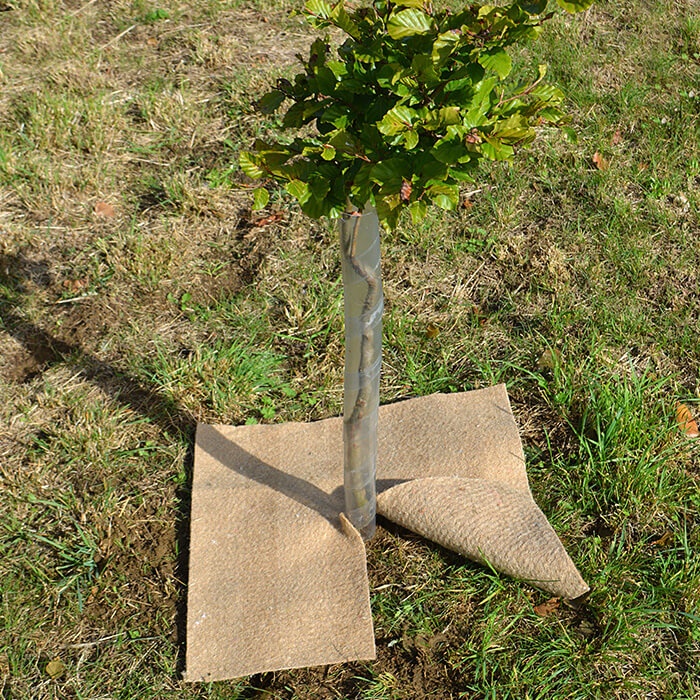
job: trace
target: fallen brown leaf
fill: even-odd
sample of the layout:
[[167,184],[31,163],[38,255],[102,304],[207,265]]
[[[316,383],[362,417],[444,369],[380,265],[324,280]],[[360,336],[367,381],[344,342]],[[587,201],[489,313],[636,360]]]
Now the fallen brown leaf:
[[260,227],[266,226],[276,222],[283,218],[283,214],[280,212],[275,212],[268,216],[262,217],[258,219],[251,222],[253,226]]
[[598,170],[603,171],[607,170],[609,166],[609,162],[604,158],[600,152],[596,151],[592,158],[593,163],[594,163]]
[[679,427],[686,436],[690,438],[695,438],[700,436],[700,432],[696,421],[693,417],[687,405],[677,401],[676,404],[676,420]]
[[535,614],[541,617],[546,617],[552,614],[557,611],[560,605],[560,598],[552,598],[538,605],[534,606],[533,611],[534,609]]
[[623,138],[622,134],[620,129],[617,129],[614,133],[612,139],[612,145],[618,145],[622,142]]
[[111,204],[101,201],[100,201],[95,204],[94,213],[99,216],[107,218],[113,218],[116,213],[115,208]]
[[77,293],[86,287],[88,283],[86,279],[67,279],[62,282],[62,286],[66,289],[73,293]]
[[475,318],[481,326],[485,325],[488,321],[487,317],[484,314],[480,308],[476,305],[472,305],[472,313]]

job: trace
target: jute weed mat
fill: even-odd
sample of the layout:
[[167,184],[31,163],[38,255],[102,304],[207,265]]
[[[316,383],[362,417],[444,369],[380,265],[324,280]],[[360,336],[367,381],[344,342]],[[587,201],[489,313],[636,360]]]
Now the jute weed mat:
[[[375,650],[363,540],[343,516],[342,418],[334,418],[314,423],[240,426],[198,425],[192,497],[186,664],[187,681],[214,681],[269,671],[375,658]],[[563,598],[573,599],[589,591],[551,526],[531,497],[520,438],[504,385],[465,393],[422,397],[379,408],[378,512],[392,521],[446,547]]]

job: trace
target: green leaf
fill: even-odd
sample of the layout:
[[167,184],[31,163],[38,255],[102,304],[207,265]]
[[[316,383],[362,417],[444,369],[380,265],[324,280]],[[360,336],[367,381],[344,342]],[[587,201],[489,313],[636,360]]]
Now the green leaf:
[[448,165],[457,163],[459,159],[469,154],[469,152],[462,142],[446,141],[433,148],[432,154],[435,159]]
[[443,64],[456,48],[460,41],[460,35],[456,32],[450,31],[445,33],[439,34],[433,45],[431,57],[433,63],[437,65]]
[[563,126],[561,129],[567,141],[568,141],[574,144],[578,143],[578,135],[576,130],[571,127]]
[[401,64],[394,62],[390,62],[382,66],[373,76],[379,86],[385,88],[390,89],[395,85],[397,76],[401,69]]
[[270,196],[268,191],[262,187],[257,187],[253,192],[253,203],[252,210],[259,210],[264,208],[267,204]]
[[360,146],[350,134],[342,129],[339,129],[326,136],[328,139],[328,145],[332,146],[336,153],[340,152],[346,155],[356,154]]
[[308,0],[305,4],[305,10],[310,14],[327,19],[331,16],[331,12],[332,10],[331,5],[323,0]]
[[440,109],[436,111],[428,112],[423,121],[423,125],[426,130],[433,131],[441,130],[447,127],[461,123],[460,110],[459,106],[448,106]]
[[472,84],[474,82],[470,76],[466,76],[458,79],[451,80],[446,84],[444,88],[444,92],[451,92],[455,91],[460,90]]
[[425,0],[394,0],[393,4],[397,6],[404,7],[411,7],[422,8],[425,4]]
[[426,190],[428,194],[436,205],[446,210],[453,210],[457,208],[459,204],[459,186],[441,183],[433,185]]
[[314,176],[309,183],[309,191],[314,198],[318,200],[323,200],[326,196],[330,189],[330,179],[322,176]]
[[411,36],[427,34],[433,29],[433,23],[431,17],[426,13],[420,9],[412,7],[392,14],[387,24],[387,31],[391,38],[398,40]]
[[478,16],[479,20],[484,20],[490,18],[499,9],[492,5],[486,4],[478,8]]
[[404,179],[409,179],[412,172],[412,167],[408,161],[400,158],[391,158],[377,164],[372,169],[370,179],[378,185],[399,187]]
[[340,61],[332,60],[328,60],[326,64],[328,68],[332,71],[337,78],[341,78],[348,74],[348,68],[346,64]]
[[369,44],[358,43],[352,47],[352,54],[357,61],[366,63],[379,62],[384,56],[383,50],[384,48],[382,38],[380,37]]
[[258,110],[265,114],[271,114],[276,111],[285,99],[284,93],[279,90],[273,90],[263,96],[256,104]]
[[440,120],[440,114],[439,110],[433,110],[432,112],[428,112],[422,120],[421,125],[426,131],[436,131],[442,126],[442,122]]
[[448,106],[440,109],[439,114],[440,119],[443,125],[448,126],[459,124],[461,124],[460,111],[460,106]]
[[483,125],[487,120],[487,114],[490,109],[490,101],[493,89],[497,83],[497,78],[492,77],[481,80],[477,86],[471,102],[470,107],[463,121],[464,125],[469,128]]
[[414,130],[410,130],[405,133],[404,140],[404,145],[407,150],[411,150],[417,146],[419,142],[419,137],[418,133]]
[[324,65],[328,52],[328,48],[329,48],[324,40],[320,38],[316,38],[312,43],[309,52],[309,67],[312,68]]
[[436,86],[441,82],[440,78],[435,69],[432,59],[426,55],[419,54],[413,57],[411,67],[415,72],[415,76],[429,88]]
[[394,229],[398,222],[399,215],[402,209],[399,194],[393,194],[385,195],[379,194],[375,199],[375,205],[378,217],[382,226],[390,229]]
[[283,118],[282,122],[283,128],[298,128],[303,125],[304,121],[303,117],[305,108],[305,102],[297,102],[290,107]]
[[455,180],[471,182],[475,182],[473,170],[464,169],[470,166],[466,164],[462,169],[450,168],[449,171],[449,176]]
[[534,138],[535,133],[533,128],[529,124],[527,118],[522,115],[515,114],[506,119],[496,123],[491,135],[507,143],[512,143],[529,139]]
[[573,13],[579,12],[587,9],[593,4],[594,0],[557,0],[557,3],[564,9],[568,12]]
[[409,210],[412,220],[414,224],[418,224],[427,216],[428,206],[424,201],[420,200],[414,202],[409,206]]
[[359,40],[361,37],[361,33],[359,27],[350,17],[344,7],[343,0],[339,0],[330,13],[330,17],[334,24],[355,39]]
[[305,159],[297,160],[287,165],[285,165],[281,176],[282,179],[287,181],[296,180],[300,180],[303,182],[307,182],[312,171],[316,169],[315,164]]
[[336,149],[331,145],[325,144],[321,152],[321,157],[325,160],[330,161],[334,159],[336,155]]
[[254,145],[256,153],[251,155],[251,160],[263,170],[265,175],[276,175],[280,170],[280,166],[287,162],[291,158],[293,154],[290,146],[285,146],[281,144],[269,144],[257,138]]
[[546,8],[548,3],[547,0],[522,0],[519,3],[520,7],[530,14],[541,14]]
[[300,205],[304,213],[308,216],[312,218],[318,219],[329,214],[330,204],[324,199],[320,200],[314,197],[310,197],[302,202],[300,200]]
[[328,143],[338,152],[348,155],[353,155],[359,153],[362,145],[355,139],[355,137],[343,130],[338,130],[329,138]]
[[292,180],[285,185],[285,190],[299,201],[300,205],[308,201],[311,195],[310,193],[308,184],[299,180]]
[[482,153],[488,158],[495,161],[506,160],[511,160],[514,154],[513,147],[498,140],[485,137],[484,142],[480,145]]
[[438,161],[431,157],[423,166],[419,171],[421,180],[422,182],[435,181],[444,181],[448,175],[448,168],[446,164]]
[[264,176],[264,170],[260,167],[258,158],[256,155],[249,152],[242,152],[239,157],[239,164],[243,172],[253,179],[258,179]]
[[337,80],[333,71],[328,66],[320,66],[316,73],[316,85],[320,93],[324,95],[329,95],[333,93],[337,85]]
[[346,105],[338,104],[333,104],[323,112],[323,113],[319,118],[319,124],[331,124],[337,129],[342,129],[348,126],[351,118],[350,110]]
[[510,57],[504,49],[498,47],[485,52],[480,55],[478,61],[482,66],[488,70],[492,70],[497,73],[500,79],[504,79],[510,73],[512,66],[512,62]]
[[416,111],[402,105],[398,105],[389,111],[377,125],[380,132],[386,135],[394,135],[410,129],[416,115]]
[[370,176],[374,166],[370,163],[363,163],[356,173],[353,183],[350,188],[350,192],[353,197],[353,201],[361,206],[369,199],[369,195],[371,188]]
[[557,123],[566,117],[566,113],[556,107],[552,106],[545,106],[538,111],[538,115],[544,120],[548,122],[556,124]]
[[311,143],[303,147],[301,155],[305,157],[311,157],[321,154],[322,148],[315,143]]

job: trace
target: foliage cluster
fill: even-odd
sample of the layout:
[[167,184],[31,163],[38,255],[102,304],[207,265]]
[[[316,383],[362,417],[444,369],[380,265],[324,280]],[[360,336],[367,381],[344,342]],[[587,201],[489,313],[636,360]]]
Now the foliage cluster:
[[[303,14],[316,29],[339,28],[348,38],[334,51],[327,37],[314,40],[307,60],[299,56],[304,69],[293,81],[283,79],[257,103],[260,111],[270,114],[287,103],[281,127],[297,131],[308,125],[313,126],[291,140],[269,142],[258,139],[254,151],[241,153],[240,166],[249,177],[278,180],[299,202],[304,212],[312,217],[337,216],[350,204],[360,209],[370,201],[383,224],[393,229],[403,208],[408,208],[415,222],[425,216],[429,202],[447,210],[458,207],[460,182],[472,180],[480,160],[510,160],[518,148],[534,139],[537,124],[563,125],[562,91],[544,81],[546,67],[540,64],[537,77],[528,84],[509,82],[512,63],[507,47],[537,38],[543,22],[551,17],[545,0],[517,0],[503,6],[471,5],[458,12],[436,10],[425,0],[374,0],[371,4],[348,12],[342,0],[331,6],[326,0],[308,0]],[[254,191],[254,207],[261,208],[268,204],[269,192],[261,186]],[[557,1],[570,12],[587,8],[593,0]]]

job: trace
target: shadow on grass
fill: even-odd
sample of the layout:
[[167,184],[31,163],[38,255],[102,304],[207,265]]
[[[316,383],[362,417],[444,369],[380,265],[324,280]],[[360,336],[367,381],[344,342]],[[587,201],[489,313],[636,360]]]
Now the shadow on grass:
[[[25,318],[22,309],[31,286],[48,288],[54,285],[46,264],[34,261],[29,264],[24,260],[0,254],[0,328],[21,344],[26,354],[22,367],[13,368],[10,379],[18,383],[26,382],[40,375],[49,367],[64,364],[78,371],[83,378],[123,405],[159,427],[165,434],[188,445],[184,466],[185,480],[176,490],[175,538],[177,550],[175,577],[178,590],[175,621],[177,650],[176,674],[179,678],[185,669],[187,620],[187,590],[189,578],[191,499],[197,419],[155,388],[101,360],[81,346],[80,342],[70,342],[57,337]],[[250,455],[240,455],[241,449],[226,440],[213,443],[218,448],[213,456],[229,468],[272,488],[316,510],[339,528],[338,503],[342,503],[342,488],[330,495],[305,481],[283,473],[259,461],[255,462],[255,469],[250,468]],[[250,697],[245,690],[241,698],[253,697],[274,681],[274,674],[258,674],[250,679]]]
[[85,350],[77,343],[67,342],[51,335],[47,331],[22,317],[21,310],[26,280],[21,278],[23,272],[48,284],[46,266],[34,262],[29,270],[24,262],[13,256],[0,255],[0,292],[5,292],[5,298],[0,297],[0,328],[21,344],[29,355],[31,371],[26,371],[21,380],[28,381],[52,365],[64,363],[78,370],[82,376],[124,406],[140,414],[166,433],[188,445],[184,466],[186,479],[175,492],[176,506],[175,536],[177,549],[175,576],[179,590],[176,608],[176,629],[178,653],[177,667],[178,675],[184,668],[186,633],[186,596],[189,562],[190,504],[196,419],[170,399],[162,395],[154,388],[104,362]]

